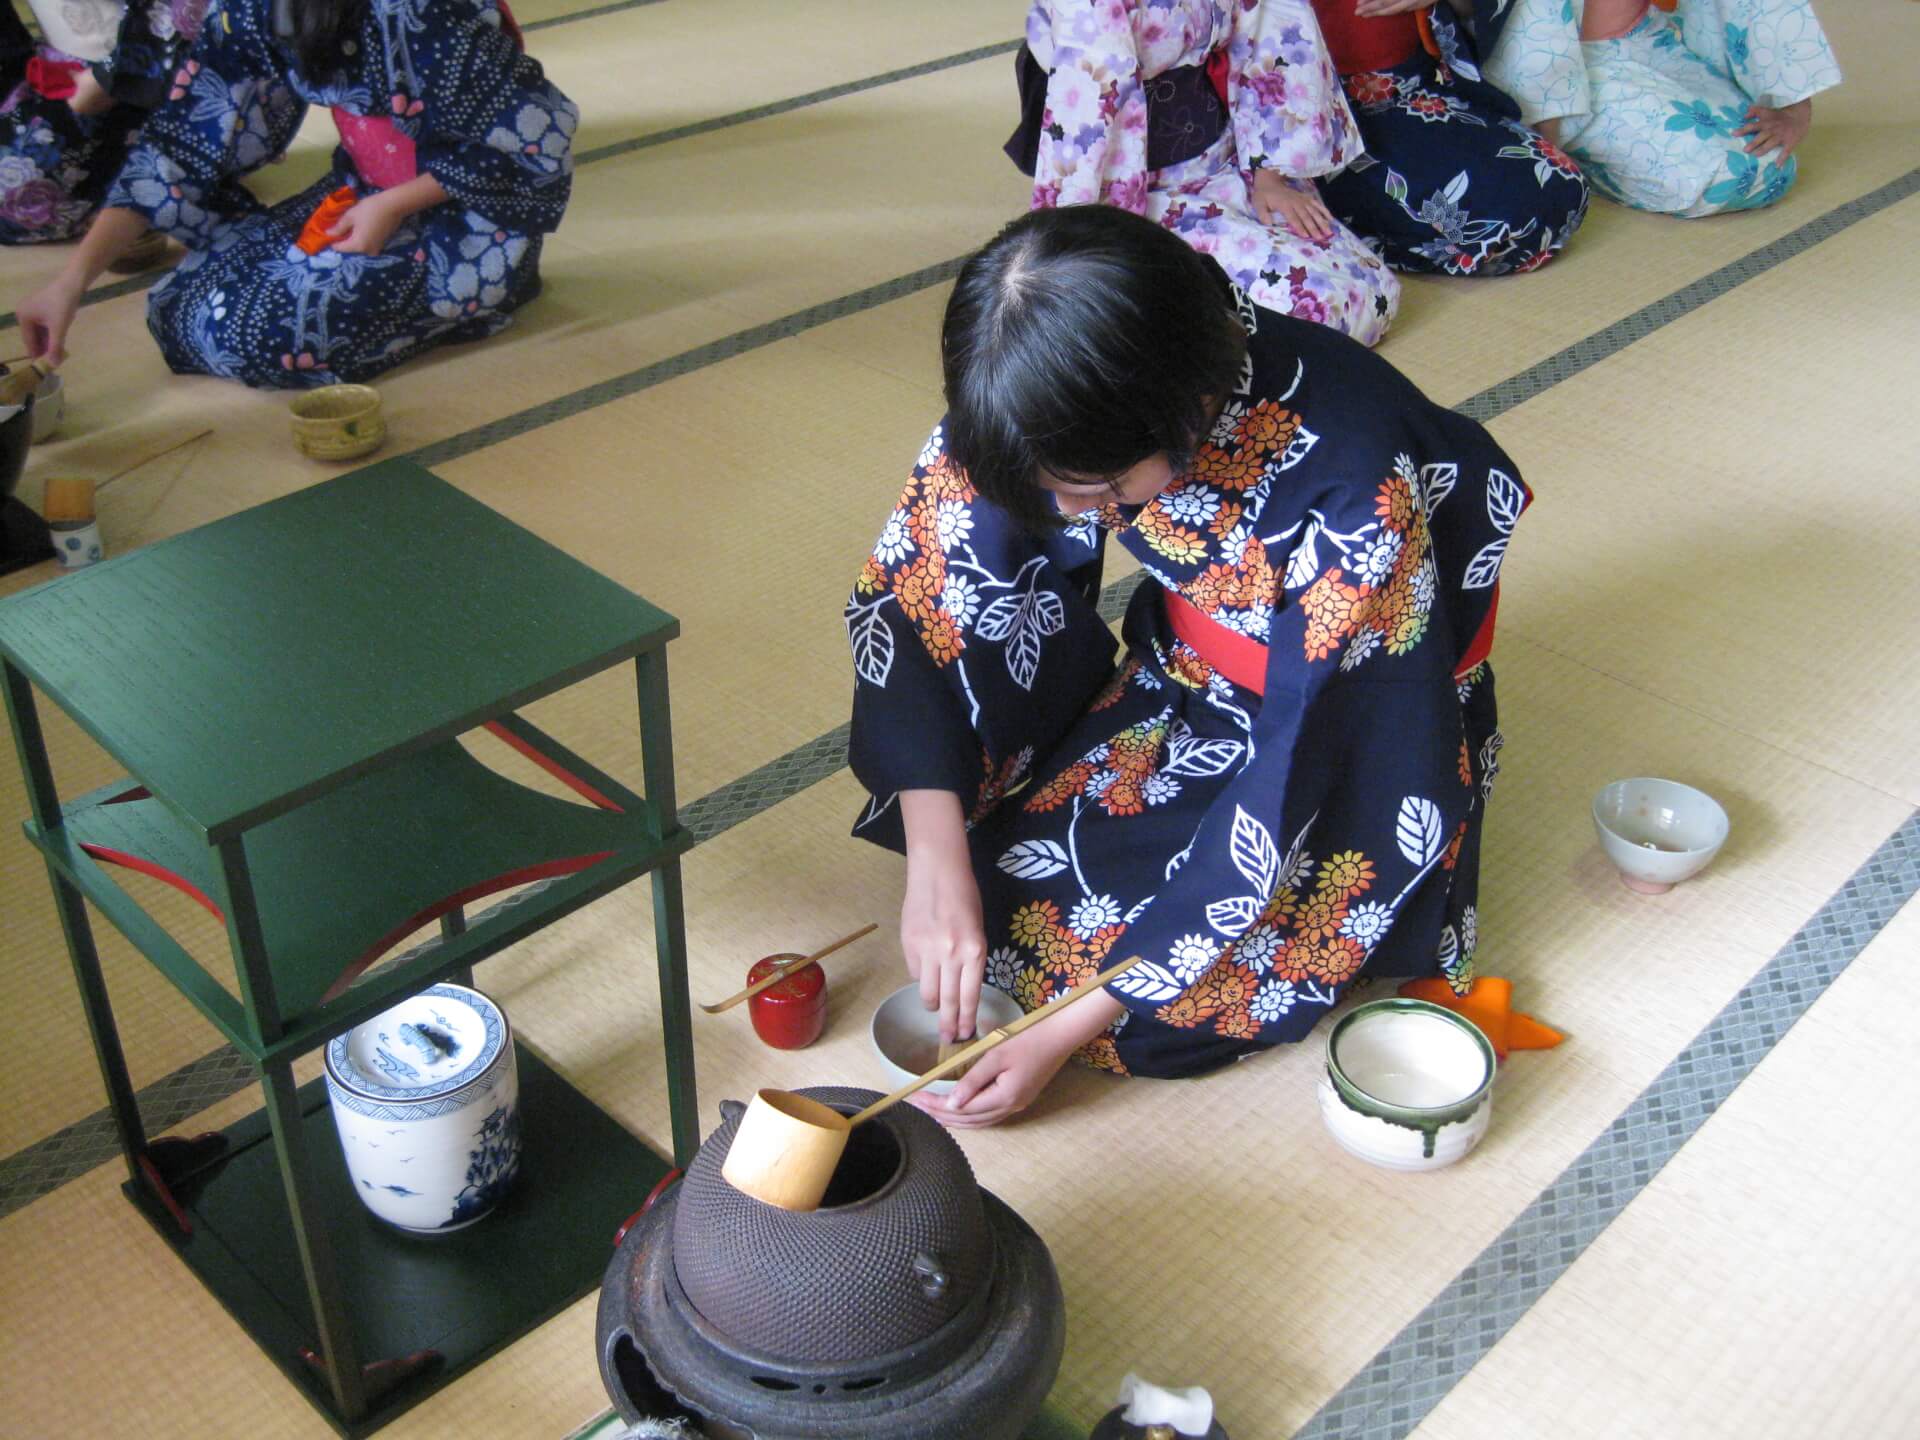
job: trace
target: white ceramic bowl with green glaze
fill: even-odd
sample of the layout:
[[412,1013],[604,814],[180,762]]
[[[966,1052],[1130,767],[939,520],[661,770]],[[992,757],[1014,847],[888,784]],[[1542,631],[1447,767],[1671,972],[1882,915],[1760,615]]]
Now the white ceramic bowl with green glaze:
[[1490,1123],[1496,1056],[1488,1037],[1467,1018],[1425,1001],[1391,997],[1361,1005],[1339,1019],[1328,1036],[1326,1070],[1317,1087],[1323,1120],[1333,1140],[1352,1155],[1383,1168],[1407,1171],[1435,1170],[1460,1160],[1478,1144]]

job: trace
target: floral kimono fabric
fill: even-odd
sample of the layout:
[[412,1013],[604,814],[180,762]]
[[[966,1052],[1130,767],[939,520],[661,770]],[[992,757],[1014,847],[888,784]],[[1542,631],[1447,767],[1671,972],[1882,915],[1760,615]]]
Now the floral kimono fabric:
[[1624,205],[1691,218],[1770,205],[1786,194],[1796,175],[1796,158],[1746,154],[1747,137],[1734,136],[1751,106],[1785,107],[1839,83],[1841,75],[1809,0],[1684,0],[1673,14],[1650,8],[1626,34],[1608,40],[1579,41],[1580,8],[1563,0],[1519,0],[1490,62],[1489,74],[1516,95],[1530,120],[1561,118],[1561,144],[1582,166],[1594,190]]
[[[88,52],[62,50],[31,38],[11,5],[0,5],[0,244],[17,245],[64,241],[80,235],[98,209],[148,111],[164,98],[167,80],[200,28],[206,0],[142,0],[130,5],[73,5],[47,9],[55,25],[42,25]],[[90,67],[115,103],[104,113],[80,116],[68,104],[76,73]]]
[[[1328,206],[1339,219],[1380,249],[1388,264],[1401,271],[1477,276],[1525,272],[1545,264],[1564,247],[1587,213],[1588,190],[1576,164],[1538,133],[1518,121],[1518,106],[1481,78],[1467,33],[1457,26],[1443,1],[1428,13],[1441,56],[1421,52],[1393,68],[1344,74],[1342,80],[1366,150],[1344,170],[1319,182]],[[1354,0],[1322,0],[1348,6]]]
[[[120,176],[107,203],[133,208],[187,245],[190,253],[149,296],[149,326],[174,371],[217,375],[257,386],[298,387],[369,379],[443,342],[483,338],[507,326],[513,311],[538,294],[542,237],[558,225],[569,197],[576,110],[501,27],[501,11],[489,0],[371,0],[356,50],[359,68],[322,86],[306,81],[271,37],[271,0],[221,0],[223,24],[210,23]],[[342,186],[366,195],[379,188],[357,170],[345,146],[335,152],[333,171],[302,194],[264,209],[235,180],[285,149],[311,103],[391,121],[395,134],[412,143],[418,169],[437,178],[450,199],[401,223],[378,255],[308,254],[294,243],[321,199]]]
[[[1143,961],[1108,987],[1127,1011],[1082,1057],[1108,1070],[1159,1077],[1197,1074],[1266,1046],[1302,1039],[1361,972],[1472,979],[1481,823],[1499,748],[1491,673],[1483,663],[1455,674],[1489,624],[1500,563],[1528,493],[1481,427],[1428,401],[1384,362],[1330,329],[1242,307],[1255,332],[1249,373],[1188,470],[1146,507],[1113,506],[1037,538],[975,494],[934,433],[846,608],[857,679],[849,760],[872,798],[854,834],[899,849],[898,791],[946,788],[963,800],[990,950],[988,980],[1034,1010],[1122,957]],[[1228,680],[1170,627],[1167,591],[1266,650],[1261,692]],[[1127,607],[1122,664],[1096,605],[1104,540],[1109,533],[1147,568]]]
[[[1313,17],[1310,0],[1035,0],[1027,18],[1027,48],[1048,74],[1033,196],[1034,207],[1084,203],[1111,204],[1151,218],[1215,259],[1256,304],[1328,326],[1371,346],[1384,336],[1398,307],[1399,282],[1374,251],[1343,225],[1326,241],[1311,241],[1258,219],[1249,186],[1256,167],[1306,181],[1335,172],[1361,153],[1361,142]],[[1149,96],[1156,78],[1172,70],[1203,66],[1224,56],[1228,126],[1204,153],[1155,170],[1147,164]]]

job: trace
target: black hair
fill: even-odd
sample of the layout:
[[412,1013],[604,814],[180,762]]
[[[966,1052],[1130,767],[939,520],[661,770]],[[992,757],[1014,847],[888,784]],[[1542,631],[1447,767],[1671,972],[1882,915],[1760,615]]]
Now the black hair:
[[348,42],[355,39],[364,21],[368,0],[272,0],[272,19],[275,38],[293,52],[299,73],[309,81],[322,82],[349,68]]
[[964,265],[946,311],[942,335],[947,452],[979,492],[1037,534],[1064,522],[1040,477],[1087,483],[1113,479],[1152,455],[1165,453],[1178,471],[1207,432],[1212,409],[1239,385],[1248,343],[1224,271],[1159,225],[1112,207],[1088,205],[1034,211],[1008,226]]

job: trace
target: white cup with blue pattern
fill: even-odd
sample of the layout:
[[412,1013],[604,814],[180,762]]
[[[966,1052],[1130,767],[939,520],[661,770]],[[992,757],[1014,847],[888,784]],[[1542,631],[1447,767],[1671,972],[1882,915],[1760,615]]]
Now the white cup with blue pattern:
[[477,990],[444,982],[411,997],[328,1043],[324,1057],[327,1088],[354,1191],[374,1215],[409,1232],[438,1233],[459,1229],[483,1217],[498,1204],[519,1173],[521,1153],[517,1074],[511,1030],[503,1011]]

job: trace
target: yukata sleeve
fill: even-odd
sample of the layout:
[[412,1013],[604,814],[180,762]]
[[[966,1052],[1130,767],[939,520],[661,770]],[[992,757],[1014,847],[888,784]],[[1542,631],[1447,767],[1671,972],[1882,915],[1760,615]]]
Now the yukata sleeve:
[[124,10],[114,49],[106,61],[94,67],[95,76],[116,103],[144,111],[153,111],[166,102],[176,71],[190,56],[206,15],[206,0],[133,0]]
[[1272,170],[1302,180],[1335,174],[1364,153],[1364,146],[1309,0],[1260,0],[1236,6],[1229,47],[1227,96],[1240,168],[1249,181],[1256,168]]
[[[1032,35],[1050,49],[1046,105],[1036,164],[1033,208],[1102,202],[1138,214],[1145,212],[1148,191],[1146,98],[1128,7],[1105,0],[1056,0],[1046,8],[1051,20],[1048,35]],[[1030,35],[1042,27],[1038,12],[1029,22]]]
[[[1390,934],[1398,954],[1424,950],[1449,975],[1445,938],[1422,886],[1450,884],[1478,795],[1453,670],[1487,611],[1499,558],[1525,492],[1480,427],[1462,420],[1423,452],[1379,455],[1379,484],[1305,501],[1267,550],[1281,598],[1269,627],[1266,690],[1248,736],[1252,757],[1200,818],[1187,846],[1168,860],[1162,887],[1129,922],[1112,953],[1144,962],[1107,987],[1131,1012],[1170,1025],[1268,1044],[1298,1041],[1331,1008]],[[1446,523],[1449,545],[1477,545],[1479,573],[1440,575],[1428,516],[1435,502],[1460,508]],[[1497,494],[1489,517],[1471,513],[1477,491]],[[1405,916],[1418,913],[1427,934],[1395,933]],[[1230,694],[1201,675],[1216,703]]]
[[1682,0],[1677,13],[1686,46],[1729,77],[1758,104],[1774,109],[1793,104],[1840,84],[1842,73],[1810,0]]
[[1513,0],[1496,41],[1481,47],[1485,77],[1519,104],[1523,119],[1531,125],[1547,120],[1583,116],[1592,112],[1593,100],[1580,39],[1581,8],[1578,0]]
[[280,63],[260,28],[267,9],[261,0],[215,0],[188,55],[173,73],[162,102],[143,124],[139,141],[108,192],[105,205],[139,212],[153,228],[169,233],[195,249],[206,247],[222,211],[257,204],[234,180],[285,152],[299,128],[307,108],[286,83]]
[[1115,641],[1088,598],[1098,588],[1098,540],[1090,540],[1080,565],[1059,564],[1048,549],[1076,542],[1044,542],[1024,533],[1004,511],[982,500],[945,454],[936,428],[854,588],[844,613],[856,676],[848,762],[871,798],[854,834],[897,851],[905,845],[896,796],[906,789],[937,789],[957,794],[972,825],[1026,778],[1037,754],[1049,752],[1112,672]]
[[420,117],[416,153],[420,169],[439,181],[453,201],[495,223],[533,233],[548,233],[558,228],[570,197],[578,109],[501,27],[499,9],[489,0],[445,0],[421,10],[429,31],[414,51],[427,53],[416,68],[421,95],[395,94],[389,102],[396,117]]

